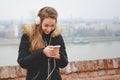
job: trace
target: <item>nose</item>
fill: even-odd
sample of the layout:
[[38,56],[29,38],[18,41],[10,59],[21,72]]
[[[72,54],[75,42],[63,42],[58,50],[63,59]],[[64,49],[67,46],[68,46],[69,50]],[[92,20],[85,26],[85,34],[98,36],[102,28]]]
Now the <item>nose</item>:
[[47,31],[50,32],[52,31],[52,28],[50,27],[48,27]]

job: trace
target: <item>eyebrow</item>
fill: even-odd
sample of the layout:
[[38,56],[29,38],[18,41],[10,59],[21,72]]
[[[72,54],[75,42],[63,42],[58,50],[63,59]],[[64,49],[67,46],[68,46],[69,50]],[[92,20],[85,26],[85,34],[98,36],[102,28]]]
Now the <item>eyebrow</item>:
[[[44,25],[50,25],[48,23],[44,23]],[[54,26],[56,24],[51,24],[51,26]]]

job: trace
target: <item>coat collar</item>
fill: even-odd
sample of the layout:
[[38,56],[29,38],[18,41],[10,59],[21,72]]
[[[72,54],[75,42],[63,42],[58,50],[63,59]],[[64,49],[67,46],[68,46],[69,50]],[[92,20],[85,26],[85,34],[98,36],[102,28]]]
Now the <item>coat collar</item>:
[[[23,34],[27,34],[28,36],[32,35],[30,34],[33,33],[36,26],[35,23],[27,23],[29,24],[24,24],[22,27],[22,32]],[[52,37],[56,37],[60,35],[62,31],[62,28],[57,26],[56,27],[54,31],[53,31],[51,35]]]

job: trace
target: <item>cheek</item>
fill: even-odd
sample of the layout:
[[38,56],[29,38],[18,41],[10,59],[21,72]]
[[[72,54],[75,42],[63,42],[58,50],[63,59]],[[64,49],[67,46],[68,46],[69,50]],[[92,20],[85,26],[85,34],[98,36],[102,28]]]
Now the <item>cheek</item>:
[[45,27],[42,27],[42,31],[45,31]]
[[52,30],[56,29],[54,28],[56,27],[52,27]]

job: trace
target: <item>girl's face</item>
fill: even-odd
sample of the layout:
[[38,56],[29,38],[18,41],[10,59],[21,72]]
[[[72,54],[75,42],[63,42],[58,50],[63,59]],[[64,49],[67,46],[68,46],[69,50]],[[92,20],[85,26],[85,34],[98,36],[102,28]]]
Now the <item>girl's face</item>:
[[52,18],[45,18],[42,23],[42,31],[46,34],[48,34],[55,29],[56,24],[56,20]]

